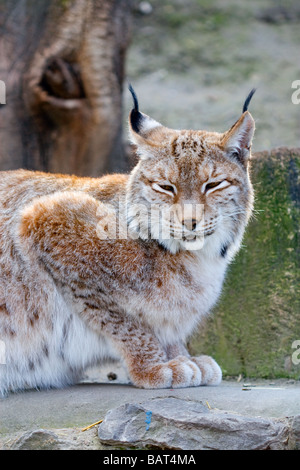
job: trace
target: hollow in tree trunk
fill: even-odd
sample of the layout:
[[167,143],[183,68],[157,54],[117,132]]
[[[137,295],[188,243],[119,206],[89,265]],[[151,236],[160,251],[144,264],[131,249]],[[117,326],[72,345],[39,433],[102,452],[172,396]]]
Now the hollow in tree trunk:
[[0,170],[26,168],[37,170],[95,176],[108,171],[124,170],[127,166],[122,144],[122,93],[125,56],[129,38],[130,12],[130,0],[41,0],[37,1],[11,0],[0,0],[0,79],[6,84],[6,104],[0,107]]

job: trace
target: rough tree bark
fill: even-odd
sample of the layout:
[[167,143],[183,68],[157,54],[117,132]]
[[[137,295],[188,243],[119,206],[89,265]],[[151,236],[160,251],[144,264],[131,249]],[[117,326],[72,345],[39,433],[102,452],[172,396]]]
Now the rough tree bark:
[[6,104],[0,107],[0,170],[21,168],[95,176],[107,171],[124,170],[127,166],[122,144],[122,87],[124,75],[124,64],[130,29],[130,0],[0,0],[0,79],[6,83]]

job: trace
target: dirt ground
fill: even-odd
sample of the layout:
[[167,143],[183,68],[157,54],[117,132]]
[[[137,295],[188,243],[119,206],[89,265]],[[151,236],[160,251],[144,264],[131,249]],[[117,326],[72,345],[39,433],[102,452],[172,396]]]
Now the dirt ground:
[[[145,2],[135,0],[133,34],[127,62],[127,77],[134,87],[139,97],[141,110],[170,127],[216,130],[222,132],[231,126],[240,115],[244,100],[251,88],[256,87],[257,91],[251,103],[250,110],[256,121],[257,131],[253,147],[254,151],[267,150],[279,146],[300,147],[300,104],[293,104],[291,98],[294,91],[291,84],[296,80],[300,80],[300,27],[300,5],[298,0],[255,0],[250,2],[235,0],[152,0]],[[124,105],[124,122],[131,107],[131,98],[129,92],[125,92]]]

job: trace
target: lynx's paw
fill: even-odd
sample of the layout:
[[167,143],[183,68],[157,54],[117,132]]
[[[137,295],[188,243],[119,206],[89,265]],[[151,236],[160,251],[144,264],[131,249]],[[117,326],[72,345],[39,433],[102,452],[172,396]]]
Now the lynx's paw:
[[200,356],[194,357],[189,358],[199,367],[202,375],[201,385],[217,385],[221,383],[222,377],[222,373],[221,369],[214,359],[209,356],[204,355]]
[[199,386],[201,383],[201,372],[197,364],[184,356],[179,356],[165,363],[157,364],[141,371],[137,375],[136,370],[132,375],[133,381],[135,385],[144,388],[175,388],[195,386]]
[[185,356],[178,356],[167,363],[167,367],[171,368],[172,372],[172,382],[171,386],[175,388],[183,387],[198,386],[201,384],[202,378],[201,370],[199,368],[195,363]]

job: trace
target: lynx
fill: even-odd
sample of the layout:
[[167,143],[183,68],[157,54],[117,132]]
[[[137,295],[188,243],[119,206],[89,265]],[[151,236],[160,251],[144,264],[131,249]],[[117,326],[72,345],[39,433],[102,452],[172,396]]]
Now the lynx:
[[62,387],[78,381],[85,368],[108,359],[121,359],[126,366],[133,385],[143,388],[184,387],[219,384],[222,377],[221,369],[214,359],[206,355],[190,356],[186,346],[188,339],[215,304],[220,294],[227,266],[239,248],[253,205],[253,191],[249,177],[249,158],[255,123],[247,109],[254,90],[249,95],[245,102],[242,115],[230,129],[223,133],[188,130],[173,130],[165,127],[139,110],[139,105],[135,91],[131,88],[134,106],[129,117],[130,136],[137,149],[138,163],[129,175],[116,174],[95,178],[79,177],[22,170],[1,172],[0,184],[0,339],[5,348],[5,360],[0,366],[0,394],[30,388]]

